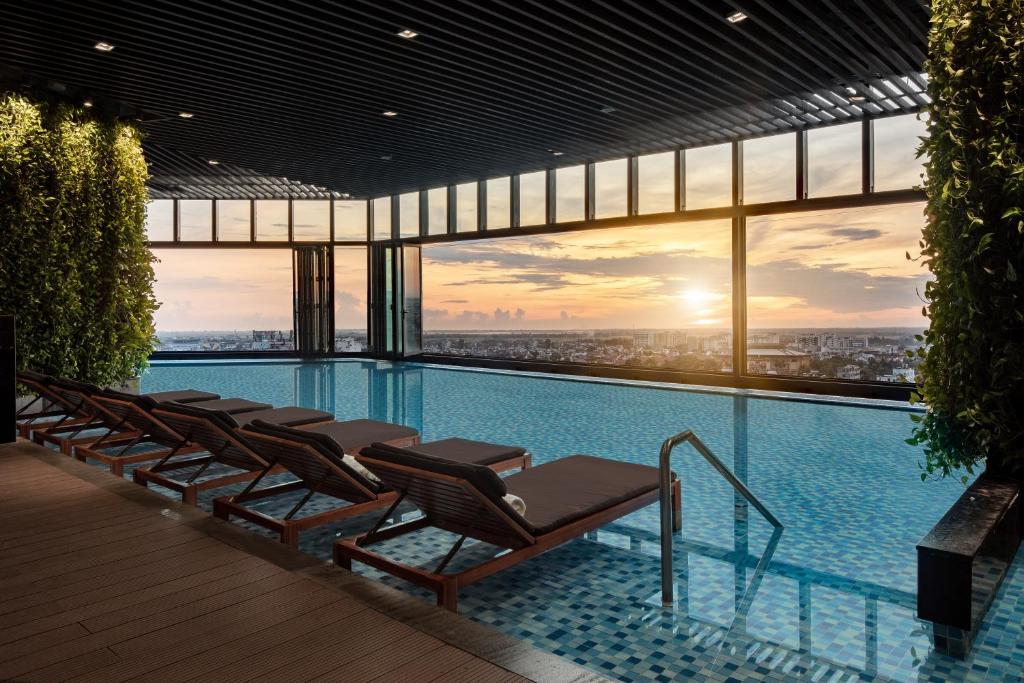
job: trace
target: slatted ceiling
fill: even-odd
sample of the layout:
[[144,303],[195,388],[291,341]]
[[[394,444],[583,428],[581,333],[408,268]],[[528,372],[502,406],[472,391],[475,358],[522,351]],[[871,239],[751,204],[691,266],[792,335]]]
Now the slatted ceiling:
[[[625,155],[707,144],[916,110],[928,101],[921,74],[929,14],[920,0],[416,0],[321,2],[246,0],[199,3],[159,0],[119,3],[57,0],[47,3],[0,6],[0,67],[14,67],[34,78],[66,83],[71,93],[142,110],[159,119],[145,123],[154,196],[186,198],[378,196]],[[115,44],[114,52],[100,53],[92,48],[99,39]],[[750,17],[736,25],[724,20],[735,9]],[[846,87],[853,87],[867,101],[851,104]],[[395,35],[404,27],[421,34],[409,41]],[[193,111],[193,119],[179,119],[178,111]]]
[[208,159],[200,159],[146,140],[143,144],[152,176],[149,183],[150,195],[153,199],[268,199],[282,198],[305,199],[330,199],[343,198],[343,194],[329,190],[324,187],[278,177],[260,175],[254,171],[223,162],[211,166]]

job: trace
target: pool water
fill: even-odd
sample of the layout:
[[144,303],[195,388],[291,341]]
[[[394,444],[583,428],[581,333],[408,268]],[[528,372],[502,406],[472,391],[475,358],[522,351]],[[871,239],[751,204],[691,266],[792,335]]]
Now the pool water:
[[[580,452],[656,466],[661,443],[669,436],[690,428],[741,478],[785,526],[780,536],[688,445],[677,449],[672,465],[682,480],[684,528],[674,545],[676,602],[672,610],[661,607],[657,505],[650,506],[580,539],[460,591],[460,613],[615,679],[627,681],[670,680],[687,677],[720,680],[1018,680],[1024,668],[1024,562],[1015,562],[966,663],[931,653],[927,625],[915,618],[916,544],[964,489],[956,480],[921,482],[918,449],[905,444],[911,425],[908,412],[889,405],[783,400],[743,395],[408,364],[345,360],[322,362],[160,362],[145,371],[142,391],[195,388],[283,405],[298,405],[325,410],[342,420],[367,417],[415,427],[425,442],[454,436],[524,446],[537,464]],[[384,553],[421,566],[436,565],[454,539],[446,533],[425,530],[378,546]],[[370,516],[304,533],[301,549],[329,560],[332,539],[362,532],[375,520]],[[356,564],[357,570],[430,600],[426,592]],[[470,564],[492,549],[468,543],[457,561]],[[310,512],[336,504],[318,496],[305,509]],[[269,502],[283,513],[295,502],[289,499]],[[201,505],[226,492],[223,488],[202,498]]]

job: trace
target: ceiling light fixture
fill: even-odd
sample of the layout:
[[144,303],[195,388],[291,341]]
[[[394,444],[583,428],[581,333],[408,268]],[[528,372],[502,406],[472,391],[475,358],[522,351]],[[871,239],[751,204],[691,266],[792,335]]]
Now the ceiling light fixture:
[[115,49],[115,45],[102,41],[100,41],[94,44],[94,49],[101,52],[110,52]]
[[391,118],[398,116],[398,113],[394,111],[389,110],[387,111],[382,112],[383,116]]
[[94,103],[91,99],[85,99],[82,104],[83,104],[83,107],[88,108],[92,108]]
[[407,39],[411,39],[416,37],[420,34],[410,29],[404,29],[396,34],[403,38]]
[[555,156],[562,156],[564,153],[565,152],[557,151],[552,151],[552,154]]
[[857,104],[862,103],[866,101],[866,96],[860,93],[853,87],[848,86],[845,88],[846,92],[848,101],[852,103]]
[[617,110],[613,107],[609,105],[606,105],[601,107],[599,111],[602,113],[609,114],[616,112]]
[[737,10],[726,16],[727,21],[734,24],[741,22],[747,19],[749,17],[744,12]]
[[178,116],[181,118],[188,119],[193,118],[194,114],[191,112],[181,111],[183,112],[179,112]]
[[382,160],[389,161],[392,159],[392,155],[383,155],[379,158]]
[[211,159],[207,161],[209,165],[219,165],[220,162],[217,160],[215,159]]

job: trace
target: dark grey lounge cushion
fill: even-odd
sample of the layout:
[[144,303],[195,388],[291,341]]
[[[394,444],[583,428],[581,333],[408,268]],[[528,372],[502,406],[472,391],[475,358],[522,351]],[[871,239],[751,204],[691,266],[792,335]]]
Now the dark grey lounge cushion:
[[[466,480],[493,501],[500,501],[507,492],[503,479],[487,466],[454,462],[429,455],[422,454],[408,448],[399,448],[382,443],[375,443],[361,450],[360,455],[398,465],[411,467]],[[367,466],[372,472],[374,467]],[[381,472],[374,472],[380,476]]]
[[[335,422],[308,429],[302,429],[269,423],[263,420],[256,420],[243,426],[243,431],[254,432],[258,434],[285,439],[308,445],[314,449],[321,455],[369,489],[376,492],[382,489],[379,483],[368,478],[345,462],[343,458],[345,454],[342,445],[328,434],[320,430],[331,425],[344,424]],[[395,426],[387,423],[375,423],[387,426]]]
[[658,488],[659,484],[659,471],[655,467],[584,455],[573,455],[524,470],[505,478],[504,482],[508,492],[522,498],[526,505],[525,517],[530,531],[537,535],[545,534],[572,522]]
[[273,424],[288,426],[297,426],[332,420],[334,416],[329,413],[312,409],[292,406],[288,407],[254,411],[237,414],[232,416],[222,411],[206,411],[224,416],[232,426],[237,427],[260,420]]
[[[196,408],[200,408],[210,411],[223,411],[227,413],[245,413],[251,411],[263,411],[273,407],[268,403],[264,403],[246,398],[222,398],[214,394],[210,394],[218,397],[194,401],[179,401]],[[129,393],[115,389],[103,389],[102,395],[111,398],[135,404],[144,411],[151,411],[159,406],[163,402],[154,396],[160,397],[164,392],[148,394]],[[178,393],[172,391],[166,393]]]
[[201,401],[206,401],[219,399],[220,395],[215,393],[189,389],[185,390],[179,390],[147,393],[142,395],[157,402],[165,402],[174,401],[182,403],[191,403]]
[[188,402],[191,406],[208,410],[220,410],[233,415],[235,414],[261,410],[271,409],[273,405],[241,398],[220,398],[206,401]]
[[336,421],[302,430],[308,433],[320,434],[328,437],[346,451],[376,442],[385,442],[399,439],[417,437],[417,430],[405,426],[367,419],[355,419],[357,420]]
[[453,462],[466,464],[489,465],[516,457],[522,457],[526,452],[524,448],[458,438],[450,438],[409,447],[408,450]]
[[[100,390],[101,395],[117,400],[132,403],[148,411],[164,402],[176,400],[173,396],[183,395],[187,397],[193,393],[191,390],[183,391],[156,392],[148,394],[134,394],[109,388]],[[176,401],[182,403],[197,403],[214,400],[222,400],[218,394],[206,392],[193,392],[197,395],[201,394],[207,396],[193,401]],[[169,400],[162,397],[171,396]]]

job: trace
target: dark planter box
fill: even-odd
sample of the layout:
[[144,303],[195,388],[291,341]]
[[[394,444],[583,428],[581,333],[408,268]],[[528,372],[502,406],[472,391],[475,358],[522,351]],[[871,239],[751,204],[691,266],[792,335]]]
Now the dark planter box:
[[936,650],[944,654],[962,658],[968,654],[977,631],[1015,555],[1021,540],[1022,520],[1021,482],[986,472],[973,483],[918,545],[918,617],[933,622],[933,637]]

